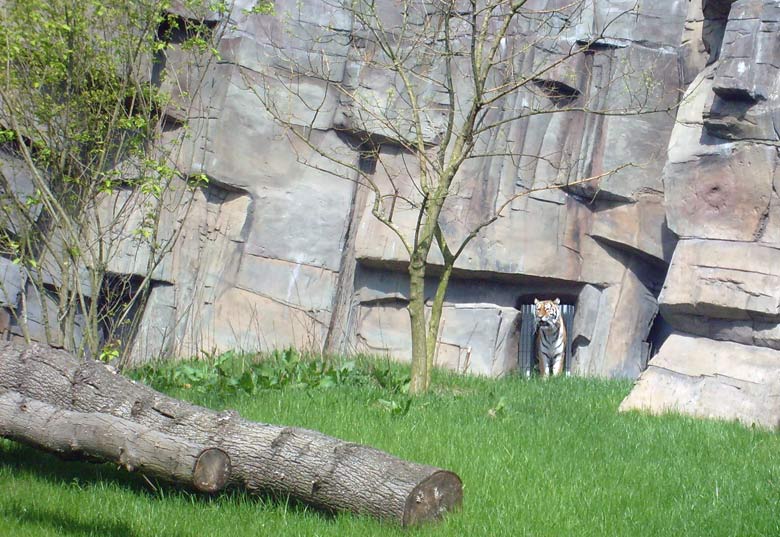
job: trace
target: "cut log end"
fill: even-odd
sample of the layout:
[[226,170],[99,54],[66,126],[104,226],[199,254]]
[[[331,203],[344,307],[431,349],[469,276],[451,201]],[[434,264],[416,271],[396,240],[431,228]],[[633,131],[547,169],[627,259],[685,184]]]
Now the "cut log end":
[[193,483],[195,488],[200,491],[212,493],[222,490],[229,481],[231,472],[231,465],[229,456],[222,450],[215,448],[207,448],[201,452],[196,461],[193,473]]
[[402,524],[406,526],[414,526],[429,521],[439,520],[445,513],[459,509],[462,503],[462,482],[456,474],[448,471],[437,471],[418,484],[407,497]]

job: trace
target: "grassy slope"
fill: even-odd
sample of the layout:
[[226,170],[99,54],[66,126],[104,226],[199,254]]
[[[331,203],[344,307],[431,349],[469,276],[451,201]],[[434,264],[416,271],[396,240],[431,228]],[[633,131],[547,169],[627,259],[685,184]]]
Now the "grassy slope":
[[438,525],[407,532],[368,519],[346,515],[330,517],[284,501],[250,497],[236,493],[206,498],[158,486],[156,493],[141,479],[114,471],[111,467],[61,462],[7,442],[0,444],[0,535],[146,536],[289,535],[365,535],[660,536],[779,536],[780,528],[780,436],[725,423],[696,421],[679,417],[652,418],[636,414],[619,415],[614,411],[631,386],[626,383],[570,379],[548,381],[509,379],[499,381],[440,376],[437,393],[415,400],[407,416],[392,415],[377,400],[393,397],[375,388],[346,386],[328,389],[263,391],[253,398],[245,395],[222,399],[201,395],[199,403],[237,408],[243,416],[256,420],[314,428],[345,439],[370,444],[407,458],[457,471],[464,481],[465,508]]

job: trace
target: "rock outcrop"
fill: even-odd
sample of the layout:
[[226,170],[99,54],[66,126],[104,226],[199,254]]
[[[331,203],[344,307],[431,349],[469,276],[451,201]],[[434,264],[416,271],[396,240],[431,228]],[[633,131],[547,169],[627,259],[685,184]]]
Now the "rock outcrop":
[[696,415],[737,420],[777,429],[780,410],[777,405],[780,356],[780,256],[778,208],[778,140],[780,85],[780,6],[776,1],[740,0],[692,3],[686,34],[688,52],[696,40],[701,39],[700,55],[684,57],[687,74],[699,71],[690,84],[678,112],[663,173],[666,214],[670,228],[679,238],[659,300],[661,317],[677,332],[661,346],[660,351],[621,408],[684,412]]
[[[445,208],[446,230],[458,234],[516,194],[547,185],[562,185],[632,163],[630,167],[590,183],[520,197],[468,247],[459,260],[447,296],[439,338],[438,364],[463,372],[499,376],[517,369],[523,306],[536,296],[557,297],[576,308],[571,330],[572,373],[589,376],[642,378],[623,408],[670,409],[776,426],[778,409],[756,402],[775,389],[766,375],[733,375],[731,367],[763,368],[780,361],[780,215],[777,166],[780,125],[780,5],[774,0],[674,0],[629,2],[601,0],[590,3],[562,38],[569,44],[596,42],[591,52],[545,73],[539,84],[605,109],[628,110],[640,94],[650,114],[589,114],[574,110],[509,121],[502,135],[483,142],[489,155],[467,162],[456,179],[458,186]],[[171,46],[164,68],[183,74],[199,68],[199,87],[170,89],[200,95],[193,109],[171,107],[170,116],[189,125],[177,161],[187,174],[206,173],[210,184],[200,189],[186,215],[164,214],[162,223],[184,220],[184,229],[174,250],[155,272],[150,297],[129,352],[135,364],[162,354],[191,355],[201,350],[264,349],[289,346],[344,352],[365,351],[409,359],[406,256],[395,234],[371,216],[372,195],[352,181],[350,168],[370,165],[350,134],[359,132],[375,141],[383,164],[373,172],[376,183],[389,184],[401,195],[415,196],[415,158],[402,150],[406,110],[389,100],[399,83],[386,72],[364,67],[355,51],[367,41],[348,11],[339,5],[276,0],[274,17],[252,13],[253,0],[237,0],[220,47],[220,61],[205,67],[183,63]],[[39,297],[14,266],[0,258],[0,328],[13,338],[22,335],[13,321],[22,296],[41,310],[50,297]],[[275,123],[257,95],[268,97],[289,112],[289,124],[309,128],[317,146],[340,158],[345,167],[323,158]],[[422,105],[431,109],[422,128],[429,145],[439,144],[446,94],[422,87]],[[395,107],[400,127],[391,133],[329,83],[347,84],[381,111]],[[132,275],[143,265],[143,252],[127,249],[110,270]],[[507,107],[536,98],[551,107],[561,96],[521,90],[507,97]],[[743,390],[734,405],[711,394],[732,385],[720,376],[757,389]],[[518,65],[530,67],[555,50],[531,47],[518,56]],[[400,203],[394,221],[402,230],[414,225],[414,213]],[[519,27],[506,46],[518,51],[527,37]],[[278,82],[280,72],[295,80],[294,97]],[[15,186],[26,189],[23,174],[14,173]],[[15,165],[10,155],[0,154],[4,168]],[[631,13],[607,25],[615,13],[628,9]]]
[[621,403],[620,410],[626,410],[647,408],[656,412],[673,411],[701,417],[737,420],[747,425],[756,425],[771,429],[780,428],[780,364],[775,350],[685,335],[675,334],[667,339],[658,355],[653,358],[648,369],[643,373],[629,396]]

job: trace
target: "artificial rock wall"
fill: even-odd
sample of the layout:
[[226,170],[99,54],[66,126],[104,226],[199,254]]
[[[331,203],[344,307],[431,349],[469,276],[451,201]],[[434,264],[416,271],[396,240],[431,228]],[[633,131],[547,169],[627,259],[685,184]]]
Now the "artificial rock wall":
[[[572,373],[589,376],[640,378],[623,408],[676,409],[776,426],[780,415],[777,380],[780,374],[780,213],[776,174],[780,126],[780,2],[767,0],[640,0],[633,12],[634,0],[592,0],[564,38],[572,45],[603,33],[598,52],[564,70],[551,70],[542,82],[566,86],[579,96],[597,95],[604,108],[627,106],[641,92],[658,112],[639,115],[590,115],[574,112],[533,116],[508,123],[504,140],[513,155],[546,155],[545,159],[496,155],[466,162],[457,180],[458,190],[445,208],[445,229],[456,234],[518,192],[598,174],[629,162],[636,164],[597,182],[517,198],[506,213],[474,241],[460,259],[446,299],[437,363],[462,372],[498,376],[518,368],[519,306],[538,297],[559,297],[577,307],[572,329]],[[395,83],[386,73],[364,67],[353,49],[362,42],[350,14],[332,3],[276,0],[274,17],[252,14],[253,0],[237,0],[220,47],[220,61],[202,65],[182,62],[172,44],[163,66],[194,82],[170,90],[198,96],[194,108],[169,110],[171,119],[188,122],[188,134],[176,158],[185,173],[205,173],[210,179],[185,215],[164,214],[163,223],[183,221],[184,229],[175,249],[155,273],[151,296],[129,353],[136,364],[162,354],[191,355],[201,350],[268,349],[291,345],[319,350],[380,353],[407,360],[410,353],[403,250],[394,235],[370,214],[371,195],[339,168],[283,132],[257,98],[273,94],[294,125],[311,126],[315,143],[359,166],[361,155],[344,133],[363,132],[386,141],[378,147],[385,165],[373,172],[376,183],[391,182],[402,192],[413,192],[415,160],[326,82],[344,82],[381,103]],[[0,295],[0,329],[14,337],[13,311],[23,294],[34,294],[14,265],[0,258],[0,275],[6,282]],[[319,77],[296,77],[297,98],[266,82],[264,74],[289,71],[302,64],[321,66]],[[129,247],[110,269],[119,274],[142,273],[144,254]],[[6,154],[1,163],[20,189],[27,188],[23,173],[9,173],[16,163]],[[433,90],[421,92],[433,111],[447,99]],[[435,147],[438,117],[433,112],[424,132]],[[43,309],[52,298],[26,296],[27,302]],[[545,99],[519,91],[508,100]],[[631,13],[608,25],[611,15],[624,9]],[[402,228],[414,216],[400,212],[397,220]],[[518,60],[531,66],[539,49]],[[299,97],[319,103],[315,114]]]
[[765,0],[691,2],[683,37],[682,57],[687,89],[673,129],[662,175],[668,226],[679,237],[658,302],[663,319],[677,332],[667,340],[622,405],[622,409],[646,408],[658,412],[671,409],[701,416],[721,417],[777,429],[780,423],[780,211],[778,157],[780,134],[780,2]]

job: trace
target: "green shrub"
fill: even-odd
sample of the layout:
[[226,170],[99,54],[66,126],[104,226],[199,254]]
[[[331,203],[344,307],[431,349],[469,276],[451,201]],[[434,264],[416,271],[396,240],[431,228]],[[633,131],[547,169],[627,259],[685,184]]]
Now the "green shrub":
[[260,390],[291,388],[299,389],[328,388],[344,385],[358,386],[374,384],[391,394],[404,395],[408,392],[409,375],[385,360],[371,360],[364,358],[349,360],[303,354],[294,349],[289,348],[265,354],[243,354],[230,351],[217,355],[206,354],[203,359],[195,359],[177,363],[162,362],[145,365],[129,372],[129,376],[161,391],[176,389],[192,390],[219,396],[227,396],[242,392],[253,396]]

